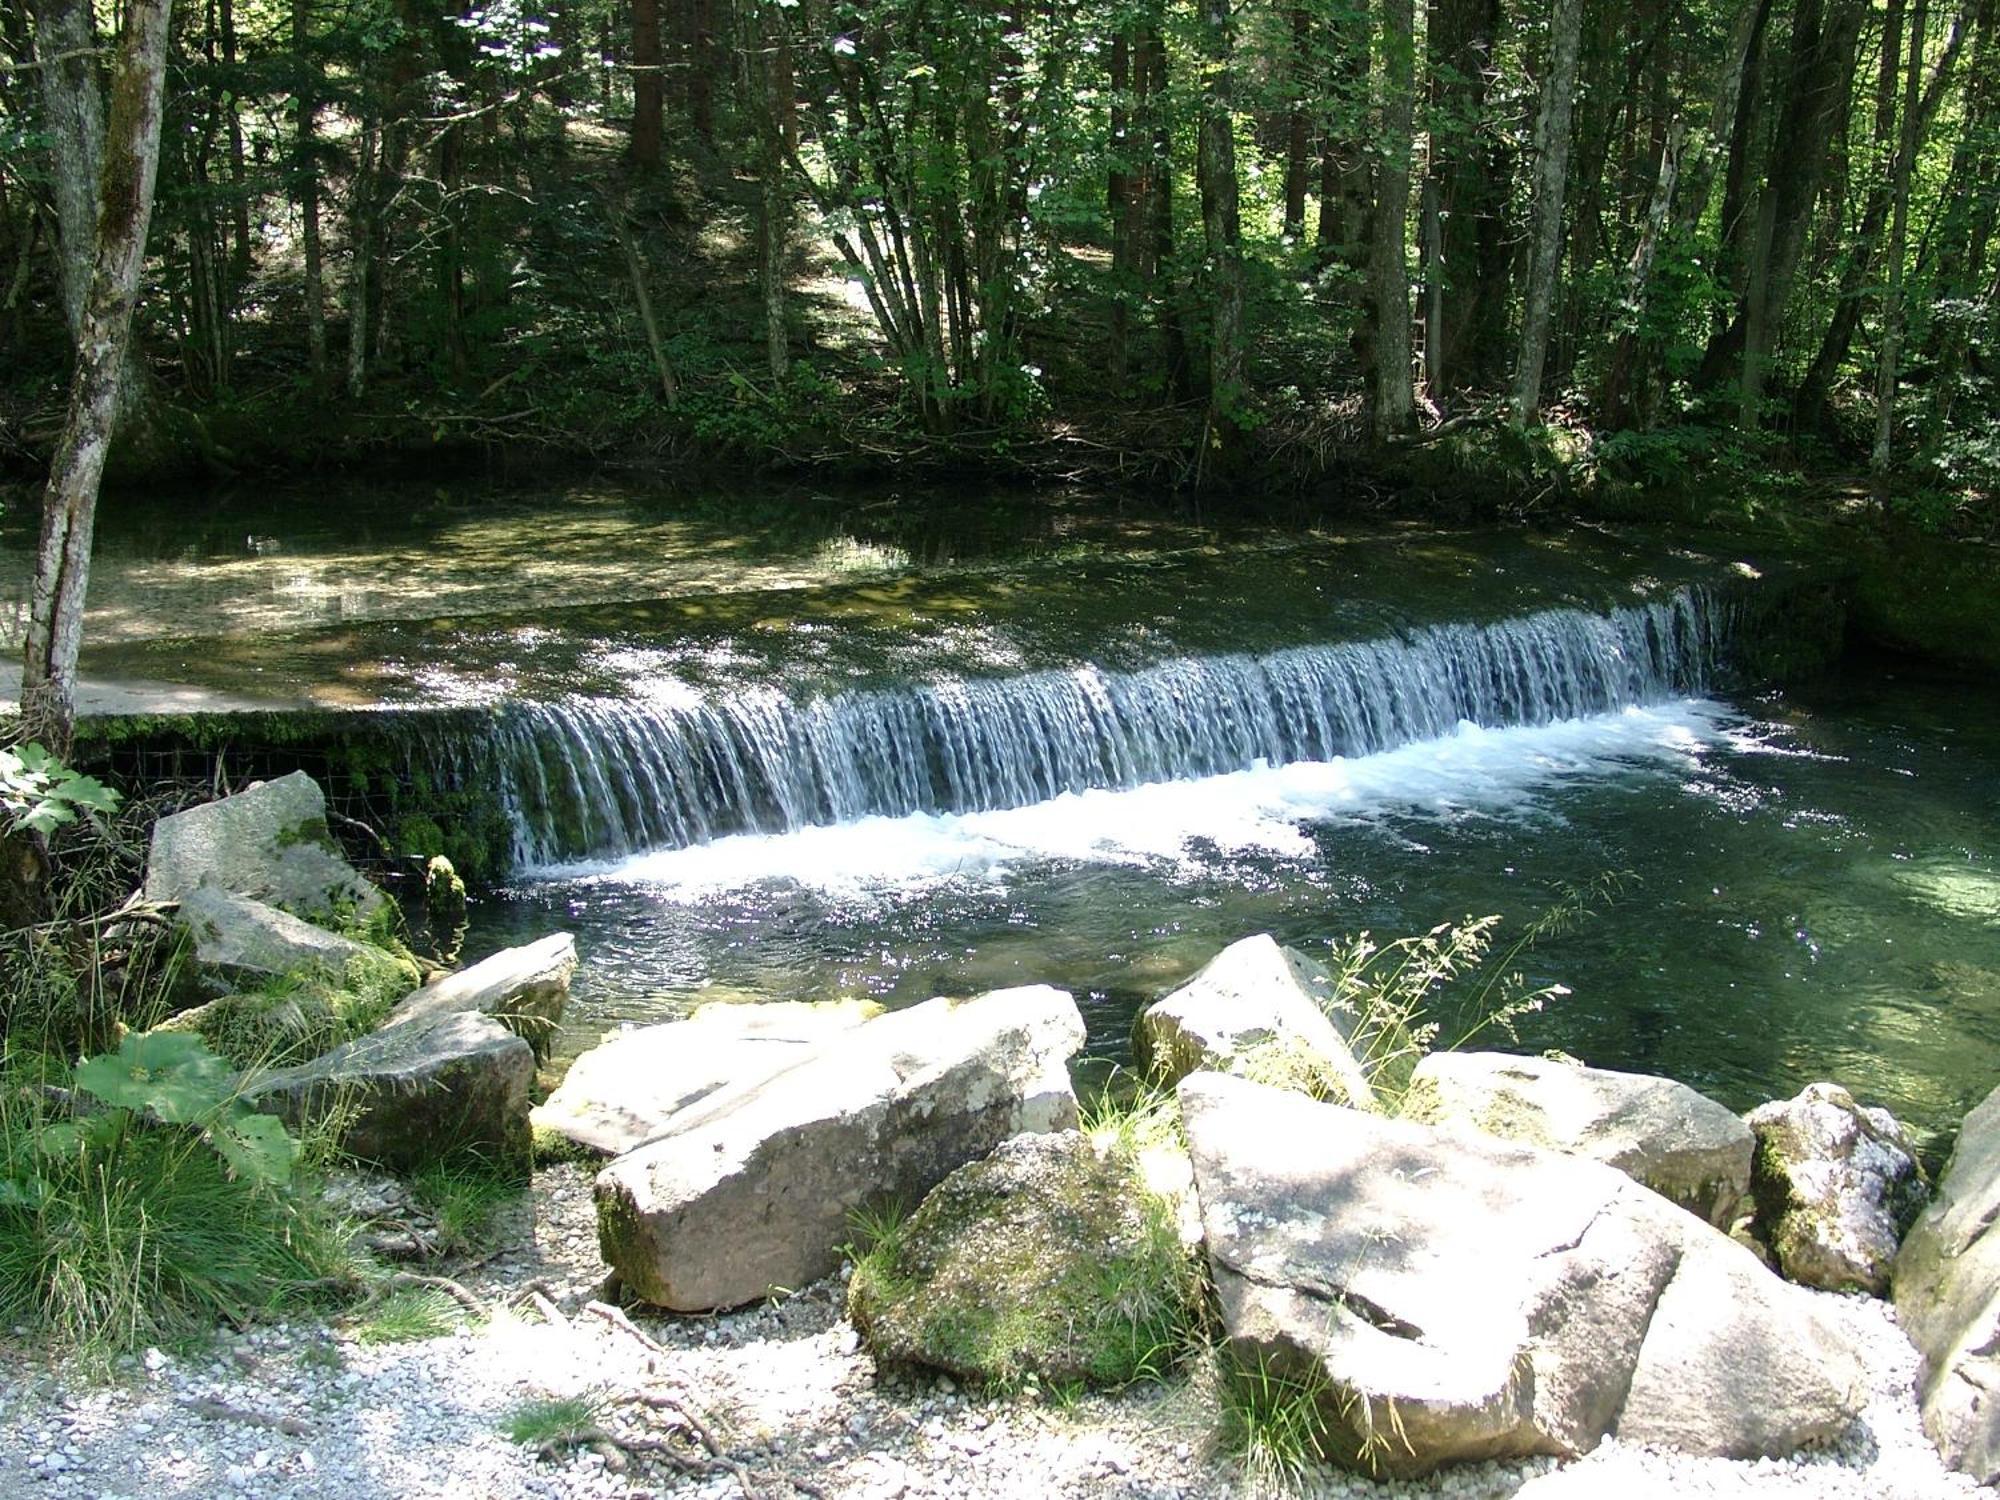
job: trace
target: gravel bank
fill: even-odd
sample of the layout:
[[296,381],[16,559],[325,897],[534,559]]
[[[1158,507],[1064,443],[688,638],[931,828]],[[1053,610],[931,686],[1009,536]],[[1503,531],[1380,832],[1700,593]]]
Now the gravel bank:
[[[507,1250],[461,1278],[480,1297],[504,1304],[535,1283],[566,1320],[554,1325],[527,1311],[451,1337],[363,1346],[338,1329],[300,1323],[228,1335],[184,1358],[151,1352],[106,1386],[79,1385],[18,1341],[0,1350],[0,1496],[133,1500],[259,1497],[275,1500],[626,1500],[642,1496],[726,1497],[743,1493],[742,1477],[763,1497],[974,1500],[1016,1496],[1219,1497],[1248,1493],[1239,1467],[1211,1450],[1212,1424],[1201,1396],[1187,1387],[1067,1403],[987,1400],[940,1380],[879,1377],[839,1313],[840,1286],[822,1282],[780,1303],[716,1318],[636,1320],[649,1343],[588,1310],[599,1274],[587,1172],[565,1165],[543,1171],[504,1232]],[[1920,1500],[1980,1493],[1967,1479],[1946,1473],[1918,1428],[1912,1395],[1916,1356],[1879,1301],[1827,1299],[1867,1350],[1874,1395],[1864,1419],[1839,1447],[1794,1461],[1744,1464],[1672,1457],[1610,1445],[1564,1469],[1549,1461],[1463,1467],[1421,1482],[1382,1485],[1330,1475],[1310,1487],[1318,1495],[1501,1497],[1554,1500],[1777,1496]],[[664,1393],[701,1418],[734,1468],[683,1473],[655,1458],[583,1450],[543,1459],[501,1435],[503,1418],[538,1397]],[[621,1437],[665,1436],[667,1415],[630,1404],[606,1407],[600,1422]]]

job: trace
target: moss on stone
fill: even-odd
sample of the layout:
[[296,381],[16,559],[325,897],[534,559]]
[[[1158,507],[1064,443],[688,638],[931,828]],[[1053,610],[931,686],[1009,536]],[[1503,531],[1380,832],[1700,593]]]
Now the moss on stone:
[[1080,1384],[1109,1388],[1163,1376],[1182,1352],[1199,1305],[1199,1272],[1179,1233],[1173,1205],[1147,1191],[1135,1157],[1120,1149],[1099,1152],[1079,1134],[1017,1137],[988,1159],[952,1173],[906,1221],[891,1225],[859,1260],[848,1290],[849,1313],[879,1361],[930,1366],[999,1390]]

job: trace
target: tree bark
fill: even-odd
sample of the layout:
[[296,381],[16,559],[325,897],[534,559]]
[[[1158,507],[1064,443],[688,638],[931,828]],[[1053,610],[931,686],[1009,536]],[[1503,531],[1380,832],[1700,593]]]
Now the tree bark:
[[1531,264],[1524,294],[1523,323],[1512,394],[1512,414],[1516,425],[1527,425],[1540,410],[1542,380],[1560,268],[1563,239],[1563,213],[1581,33],[1581,0],[1556,0],[1551,23],[1551,54],[1542,92],[1535,135],[1537,155],[1531,216]]
[[1244,275],[1240,230],[1240,208],[1231,111],[1232,24],[1228,0],[1202,0],[1204,85],[1198,137],[1198,173],[1206,244],[1210,319],[1208,432],[1210,445],[1221,452],[1226,462],[1233,461],[1245,431]]
[[1401,433],[1410,427],[1415,411],[1411,359],[1411,313],[1407,255],[1407,227],[1413,146],[1415,41],[1413,0],[1382,0],[1381,106],[1376,191],[1371,225],[1369,271],[1372,332],[1371,430],[1376,442]]
[[116,61],[101,168],[92,273],[83,313],[67,416],[48,478],[24,658],[22,713],[24,732],[60,754],[67,754],[74,728],[76,674],[98,489],[116,421],[121,383],[152,211],[159,150],[170,0],[126,0],[125,24]]
[[319,62],[311,47],[310,0],[291,0],[292,43],[299,71],[295,97],[296,124],[294,178],[301,219],[301,243],[309,371],[316,389],[325,386],[328,368],[320,207],[321,203],[317,134]]
[[1909,31],[1908,57],[1899,146],[1893,161],[1891,227],[1887,255],[1888,282],[1884,292],[1883,325],[1877,375],[1877,420],[1871,459],[1871,486],[1878,504],[1886,502],[1893,447],[1893,434],[1899,375],[1899,362],[1906,318],[1905,271],[1910,184],[1921,135],[1920,104],[1928,0],[1915,0]]
[[93,60],[96,38],[91,0],[37,0],[35,33],[45,117],[49,129],[59,254],[58,269],[64,311],[72,343],[80,337],[92,273],[104,127],[103,106]]
[[662,39],[658,0],[631,0],[634,112],[630,137],[631,160],[643,167],[660,166],[663,153],[663,124],[664,92]]
[[1477,385],[1493,377],[1505,315],[1505,286],[1482,274],[1482,241],[1497,234],[1506,177],[1498,168],[1490,131],[1482,128],[1494,42],[1500,19],[1498,0],[1430,0],[1427,32],[1431,146],[1424,190],[1424,275],[1427,307],[1425,357],[1427,394],[1434,403],[1445,405],[1454,389]]

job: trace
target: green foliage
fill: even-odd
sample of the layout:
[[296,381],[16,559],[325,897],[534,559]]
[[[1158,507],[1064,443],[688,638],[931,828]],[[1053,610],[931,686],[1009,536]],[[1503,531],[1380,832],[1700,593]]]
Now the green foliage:
[[523,1188],[518,1174],[497,1172],[478,1159],[463,1158],[428,1164],[410,1180],[415,1199],[436,1221],[441,1249],[450,1254],[470,1254],[488,1247],[501,1212],[521,1199]]
[[1222,1446],[1241,1461],[1254,1490],[1284,1493],[1301,1489],[1311,1467],[1329,1457],[1332,1446],[1326,1407],[1332,1386],[1317,1363],[1297,1372],[1281,1370],[1266,1358],[1246,1359],[1229,1347],[1218,1352],[1216,1375]]
[[45,835],[75,820],[79,814],[111,814],[119,806],[120,794],[91,777],[65,766],[37,742],[31,741],[14,747],[0,748],[0,812],[4,812],[10,829]]
[[433,1287],[393,1290],[369,1308],[355,1327],[353,1333],[357,1342],[370,1345],[410,1342],[445,1336],[455,1331],[461,1322],[461,1309],[447,1294]]
[[324,1286],[354,1274],[345,1240],[295,1171],[301,1148],[275,1119],[254,1115],[235,1097],[229,1074],[195,1037],[131,1036],[116,1055],[88,1060],[67,1077],[45,1058],[15,1053],[0,1057],[0,1320],[31,1325],[57,1345],[94,1366],[121,1349],[187,1336],[223,1319],[238,1321],[314,1298]]
[[501,1431],[513,1442],[549,1454],[580,1445],[590,1440],[597,1432],[608,1403],[603,1392],[590,1392],[575,1396],[540,1398],[523,1403],[508,1414],[501,1424]]

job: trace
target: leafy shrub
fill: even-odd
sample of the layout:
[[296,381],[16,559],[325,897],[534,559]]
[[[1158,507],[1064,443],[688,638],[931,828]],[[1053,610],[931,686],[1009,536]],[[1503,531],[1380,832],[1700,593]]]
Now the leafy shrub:
[[345,1244],[298,1179],[301,1147],[277,1119],[253,1113],[237,1094],[230,1069],[193,1035],[152,1034],[128,1036],[115,1054],[84,1060],[67,1078],[47,1058],[0,1056],[0,1321],[30,1324],[85,1360],[210,1327],[216,1319],[245,1320],[349,1274]]

